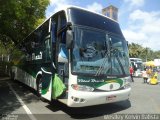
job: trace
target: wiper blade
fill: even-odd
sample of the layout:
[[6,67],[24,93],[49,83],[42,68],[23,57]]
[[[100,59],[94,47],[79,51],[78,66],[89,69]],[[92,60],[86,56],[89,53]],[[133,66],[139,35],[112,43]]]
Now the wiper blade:
[[95,75],[95,76],[99,76],[102,72],[104,69],[105,63],[106,65],[108,58],[107,60],[107,56],[109,59],[109,54],[108,50],[105,54],[104,59],[97,72]]
[[121,68],[123,75],[125,75],[126,74],[123,66],[118,56],[116,56],[116,53],[120,50],[116,49],[113,49],[113,52],[116,52],[114,54],[117,59],[118,62]]
[[[105,55],[104,59],[97,72],[95,76],[99,76],[105,69],[105,67],[104,67],[107,62],[108,59],[110,59],[109,55],[109,51],[107,51]],[[112,52],[113,56],[114,54],[119,64],[122,71],[123,75],[126,75],[124,68],[118,56],[116,55],[119,50],[117,49],[113,49],[113,47],[110,51],[111,54]],[[111,70],[111,74],[112,72],[112,61],[111,64],[111,69],[110,67]]]
[[[105,64],[107,63],[108,57],[110,59],[109,55],[110,53],[109,49],[107,49],[107,45],[108,45],[110,44],[107,44],[107,40],[105,43],[105,50],[104,59],[97,72],[95,75],[95,76],[99,76],[102,72],[104,69],[105,71]],[[108,46],[108,47],[109,47],[110,46]]]

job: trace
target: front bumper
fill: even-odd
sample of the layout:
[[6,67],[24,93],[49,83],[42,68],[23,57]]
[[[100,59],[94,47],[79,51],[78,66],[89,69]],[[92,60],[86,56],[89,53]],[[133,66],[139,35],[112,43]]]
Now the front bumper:
[[103,104],[116,102],[121,101],[127,100],[128,99],[130,94],[131,88],[127,88],[127,89],[115,91],[107,92],[87,92],[77,91],[72,89],[72,93],[71,91],[68,97],[68,100],[67,105],[70,107],[80,107],[89,106]]

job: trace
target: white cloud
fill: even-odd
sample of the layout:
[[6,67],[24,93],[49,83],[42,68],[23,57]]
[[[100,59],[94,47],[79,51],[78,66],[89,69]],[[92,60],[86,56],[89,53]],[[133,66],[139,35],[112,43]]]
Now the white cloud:
[[104,7],[100,4],[96,2],[95,2],[92,4],[87,6],[86,8],[91,11],[98,12],[96,13],[101,13],[101,12],[103,8]]
[[[46,16],[47,18],[53,14],[54,13],[68,6],[73,5],[75,5],[79,2],[73,2],[73,0],[50,0],[50,4],[47,9],[46,12]],[[90,5],[86,5],[86,7],[85,8],[92,11],[96,12],[101,13],[101,11],[103,7],[102,5],[96,2],[94,2],[94,3]]]
[[72,0],[50,0],[51,2],[51,6],[52,6],[56,7],[54,8],[54,12],[58,12],[57,11],[62,9],[71,4],[70,1]]
[[142,41],[147,39],[147,37],[144,33],[140,32],[136,32],[132,30],[130,30],[126,29],[128,30],[123,30],[123,32],[127,40],[129,40],[131,42],[139,43],[137,42],[142,43],[145,41]]
[[144,3],[144,0],[124,0],[124,2],[128,4],[130,8],[136,7],[140,7],[144,5],[145,1]]
[[140,29],[144,32],[147,33],[159,33],[160,31],[160,27],[159,29],[160,25],[160,11],[154,12],[144,12],[140,10],[137,10],[135,11],[134,12],[130,14],[129,19],[131,20],[132,24],[138,23],[140,24],[138,25],[142,25],[138,27],[144,26]]
[[124,3],[120,6],[118,14],[119,18],[119,20],[123,20],[124,23],[128,22],[124,20],[126,20],[129,19],[125,17],[129,15],[128,14],[132,12],[137,9],[143,8],[147,2],[144,0],[122,0],[123,2]]
[[156,11],[147,12],[139,10],[134,10],[129,16],[129,24],[128,28],[124,29],[123,31],[124,35],[129,42],[139,43],[140,44],[145,47],[149,47],[154,50],[160,50],[160,18],[160,11]]
[[72,0],[50,0],[50,4],[46,11],[46,16],[47,18],[53,14],[54,13],[70,5],[72,5],[73,1],[72,3]]

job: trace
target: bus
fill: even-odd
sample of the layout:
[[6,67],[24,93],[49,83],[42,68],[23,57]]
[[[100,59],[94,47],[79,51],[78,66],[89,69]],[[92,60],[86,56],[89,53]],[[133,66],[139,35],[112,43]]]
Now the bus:
[[35,30],[26,37],[21,44],[21,51],[18,59],[14,60],[14,65],[12,68],[12,78],[21,82],[27,85],[36,90],[39,96],[48,100],[57,100],[65,104],[70,107],[80,107],[96,105],[128,100],[130,93],[131,89],[130,85],[129,62],[129,56],[127,43],[121,31],[119,24],[115,21],[107,17],[100,14],[89,11],[82,8],[76,7],[71,6],[54,14],[49,18]]
[[133,75],[137,77],[141,77],[142,76],[142,72],[144,68],[143,61],[142,63],[142,59],[138,58],[130,58],[130,62],[132,67],[133,67],[134,71],[134,74]]

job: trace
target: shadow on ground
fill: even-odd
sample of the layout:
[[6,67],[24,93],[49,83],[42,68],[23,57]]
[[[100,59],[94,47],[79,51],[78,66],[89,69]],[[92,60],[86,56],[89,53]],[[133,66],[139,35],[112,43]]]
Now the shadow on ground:
[[[13,81],[9,79],[2,79],[1,77],[0,84],[0,114],[2,115],[7,114],[16,113],[16,111],[18,111],[17,113],[21,112],[23,112],[19,110],[22,106],[18,99],[16,98],[15,94],[11,90],[8,85],[8,83],[12,85],[13,89],[17,91],[16,92],[20,97],[26,104],[29,103],[31,103],[39,101],[39,98],[37,96],[33,96],[32,92],[33,93],[36,94],[33,90],[22,84],[16,81]],[[25,113],[24,111],[23,115]]]
[[72,108],[65,105],[57,101],[52,102],[51,104],[46,107],[48,108],[54,112],[61,111],[62,111],[67,114],[70,115],[71,118],[78,119],[86,119],[90,118],[97,117],[104,115],[112,114],[129,108],[130,106],[131,108],[131,104],[129,100],[124,101],[115,103],[111,103],[107,104],[99,105],[87,107],[77,108]]

